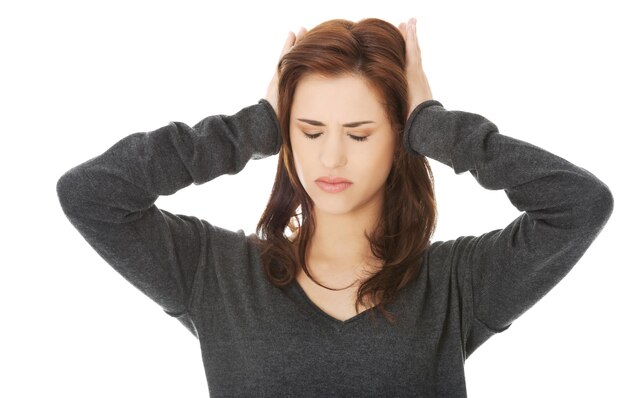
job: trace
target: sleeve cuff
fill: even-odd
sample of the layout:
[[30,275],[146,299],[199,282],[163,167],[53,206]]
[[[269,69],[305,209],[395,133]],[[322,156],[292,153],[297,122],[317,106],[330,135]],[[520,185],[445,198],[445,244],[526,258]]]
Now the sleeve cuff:
[[270,115],[271,119],[272,119],[276,134],[276,142],[273,153],[276,154],[278,153],[282,145],[282,139],[279,120],[278,119],[276,113],[271,105],[266,99],[262,98],[258,102],[258,104],[263,104]]
[[427,100],[417,105],[410,115],[405,125],[403,135],[403,144],[407,151],[416,155],[420,156],[422,154],[412,149],[410,145],[410,133],[411,127],[420,111],[430,106],[437,105],[443,107],[443,105],[438,100],[430,99],[432,100]]

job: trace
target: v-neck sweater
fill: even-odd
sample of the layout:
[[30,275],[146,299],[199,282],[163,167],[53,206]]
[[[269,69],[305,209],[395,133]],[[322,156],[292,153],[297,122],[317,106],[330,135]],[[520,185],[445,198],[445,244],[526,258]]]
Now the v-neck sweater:
[[[192,126],[176,121],[152,131],[129,134],[102,153],[66,171],[57,181],[57,193],[64,214],[93,249],[116,271],[178,321],[198,339],[211,397],[253,396],[258,397],[466,397],[464,361],[492,335],[501,333],[552,289],[573,268],[603,228],[613,211],[613,197],[609,188],[592,173],[534,145],[500,133],[496,125],[479,114],[445,109],[438,100],[427,100],[413,109],[403,131],[403,147],[414,156],[425,156],[448,166],[457,174],[469,171],[482,188],[503,191],[521,214],[498,229],[480,235],[430,242],[417,277],[401,290],[395,301],[386,307],[399,321],[393,326],[373,307],[345,321],[333,318],[315,305],[296,281],[281,289],[270,283],[263,270],[253,234],[229,230],[190,215],[173,214],[154,205],[159,195],[170,195],[191,184],[203,184],[219,176],[239,173],[249,161],[277,154],[282,144],[277,116],[268,101],[262,99],[232,115],[211,115]],[[366,316],[373,310],[377,323]]]

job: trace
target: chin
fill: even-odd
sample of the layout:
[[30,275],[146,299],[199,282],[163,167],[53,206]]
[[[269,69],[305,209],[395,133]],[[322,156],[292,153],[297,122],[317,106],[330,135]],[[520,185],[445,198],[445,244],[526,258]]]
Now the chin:
[[315,211],[323,212],[329,214],[340,215],[352,212],[354,209],[354,204],[344,198],[316,198],[312,197],[313,205]]
[[318,210],[322,210],[326,212],[334,212],[344,207],[343,201],[339,201],[335,199],[322,197],[318,196],[310,196],[312,200],[313,206]]

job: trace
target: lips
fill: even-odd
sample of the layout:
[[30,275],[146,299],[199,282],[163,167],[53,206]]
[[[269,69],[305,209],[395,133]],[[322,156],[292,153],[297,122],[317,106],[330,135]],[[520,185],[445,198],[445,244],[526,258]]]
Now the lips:
[[344,178],[338,177],[321,177],[314,181],[318,182],[322,182],[328,184],[352,183],[350,180]]
[[344,178],[338,177],[321,177],[314,181],[323,190],[328,193],[338,193],[343,191],[352,185],[352,182]]

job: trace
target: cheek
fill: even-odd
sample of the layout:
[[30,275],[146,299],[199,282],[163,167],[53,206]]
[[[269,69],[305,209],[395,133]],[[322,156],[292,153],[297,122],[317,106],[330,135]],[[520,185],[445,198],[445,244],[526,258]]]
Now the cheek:
[[386,142],[375,145],[372,145],[368,150],[359,155],[360,161],[363,167],[372,169],[373,170],[377,170],[382,173],[383,172],[391,167],[393,160],[393,152],[394,148]]

